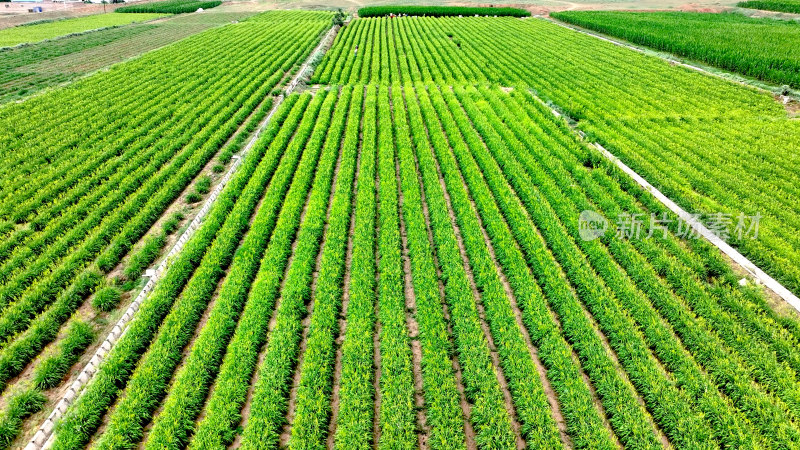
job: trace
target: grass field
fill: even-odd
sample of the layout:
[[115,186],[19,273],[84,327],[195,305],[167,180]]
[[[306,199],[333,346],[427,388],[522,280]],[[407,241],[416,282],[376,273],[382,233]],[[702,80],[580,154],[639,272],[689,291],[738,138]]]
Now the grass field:
[[[691,235],[673,213],[601,154],[598,142],[711,227],[713,219],[730,218],[727,240],[798,293],[798,124],[771,95],[599,40],[540,18],[448,17],[357,18],[338,30],[330,12],[274,11],[208,30],[42,95],[0,107],[0,143],[11,150],[0,161],[0,447],[23,446],[76,379],[80,393],[58,410],[52,449],[181,448],[489,449],[552,448],[794,448],[800,439],[800,319],[709,243]],[[760,236],[736,236],[736,214],[761,215]],[[135,315],[124,312],[141,287],[141,273],[159,263],[158,282],[137,298]],[[77,374],[96,349],[102,357],[83,382]]]
[[14,46],[25,43],[32,43],[76,33],[80,33],[97,29],[125,25],[135,22],[143,22],[165,16],[161,14],[136,14],[128,15],[112,13],[87,16],[79,18],[58,20],[52,22],[30,25],[24,25],[0,30],[0,47]]
[[153,2],[138,5],[125,6],[117,9],[117,13],[151,13],[174,14],[189,13],[197,11],[201,9],[206,10],[219,6],[222,2],[218,0],[207,1],[191,0],[169,0],[165,1]]

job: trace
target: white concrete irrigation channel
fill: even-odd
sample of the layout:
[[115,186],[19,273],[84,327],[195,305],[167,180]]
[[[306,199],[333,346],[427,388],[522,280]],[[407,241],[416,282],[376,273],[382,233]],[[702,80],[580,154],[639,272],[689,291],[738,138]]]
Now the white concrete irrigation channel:
[[[756,281],[767,287],[798,311],[800,311],[800,299],[788,289],[711,231],[698,221],[692,219],[691,215],[662,193],[600,144],[594,143],[598,150],[624,172],[633,178],[639,185],[650,193],[710,242],[743,268],[754,277]],[[611,38],[602,35],[585,29],[558,21],[548,17],[546,20],[563,27],[649,56],[653,56],[674,64],[711,76],[759,90],[765,92],[772,93],[769,90],[690,64]],[[782,96],[784,104],[792,97],[798,97],[796,92],[789,96]],[[550,109],[558,117],[563,117],[556,109]],[[584,133],[577,131],[583,138]]]
[[56,404],[55,408],[40,426],[26,446],[24,450],[37,450],[51,448],[54,436],[53,431],[56,423],[64,414],[97,372],[105,357],[114,345],[127,330],[128,325],[141,305],[179,253],[194,234],[226,185],[240,166],[244,157],[255,144],[275,113],[286,97],[294,91],[314,62],[324,50],[325,46],[331,43],[339,27],[334,25],[321,40],[280,95],[276,99],[270,111],[260,124],[257,130],[242,150],[232,157],[233,163],[212,192],[200,210],[161,263],[154,269],[148,270],[149,279],[140,292],[111,330],[90,360],[83,368],[66,392]]

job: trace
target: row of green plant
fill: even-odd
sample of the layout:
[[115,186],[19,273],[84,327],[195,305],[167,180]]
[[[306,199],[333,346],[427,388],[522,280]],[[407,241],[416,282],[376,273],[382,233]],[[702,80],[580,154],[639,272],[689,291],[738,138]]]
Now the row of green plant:
[[[619,276],[619,271],[616,267],[614,262],[611,262],[607,254],[603,253],[602,247],[595,242],[589,243],[580,239],[576,220],[572,219],[580,212],[574,209],[570,211],[563,209],[564,202],[550,202],[556,210],[557,217],[561,217],[565,226],[569,226],[575,242],[580,243],[591,264],[600,276],[605,280],[609,288],[613,289],[613,295],[626,302],[625,307],[619,306],[616,312],[612,309],[610,313],[616,323],[620,323],[620,317],[624,317],[624,310],[633,311],[641,311],[641,307],[636,305],[634,298],[636,297],[632,282],[624,277]],[[737,418],[735,412],[733,415],[723,407],[724,403],[715,398],[711,398],[713,403],[709,402],[705,408],[704,414],[711,415],[727,415],[728,419],[721,419],[711,423],[721,425],[718,435],[721,440],[732,439],[737,439],[743,436],[749,436],[747,445],[757,446],[758,440],[753,438],[753,430],[742,431],[741,429],[746,422],[741,417]],[[522,174],[510,175],[514,171],[507,169],[509,174],[508,178],[515,187],[518,193],[524,197],[524,185],[516,184],[514,180],[527,179]],[[515,156],[506,155],[497,157],[514,165]],[[600,321],[601,328],[603,326],[602,315],[592,308],[593,313]],[[508,142],[521,147],[521,142],[507,136]],[[605,331],[613,346],[614,342],[613,336],[617,332]],[[607,308],[614,308],[610,296],[608,301],[604,302]],[[548,206],[539,195],[539,205]],[[637,339],[631,338],[626,340],[631,347],[631,342],[637,342]],[[635,383],[639,371],[633,371],[637,376],[630,376]],[[667,332],[665,337],[662,330],[662,339],[670,340]],[[642,270],[647,268],[647,264],[643,264],[640,268],[640,275]],[[548,187],[546,183],[539,184],[535,186],[543,186],[542,189]],[[516,153],[523,157],[527,154],[523,151]],[[563,194],[557,194],[553,198],[563,198]],[[527,165],[532,170],[536,170],[534,166]],[[555,237],[549,241],[554,243]],[[531,216],[537,217],[532,211]],[[617,352],[622,357],[624,353]],[[497,124],[495,128],[502,128]],[[551,244],[551,248],[558,248]],[[737,422],[738,420],[738,425],[731,426]],[[653,335],[647,335],[648,339]],[[665,360],[671,360],[665,356]],[[561,250],[556,253],[557,257]],[[661,398],[661,402],[666,401]],[[745,445],[740,443],[736,445]],[[674,355],[672,361],[674,362]]]
[[[400,201],[403,258],[407,269],[406,296],[413,295],[414,302],[410,309],[416,323],[421,354],[420,364],[429,438],[441,444],[442,448],[463,448],[465,440],[464,421],[472,419],[474,428],[480,431],[479,441],[494,442],[499,446],[514,445],[514,436],[509,415],[504,406],[502,395],[491,367],[488,345],[481,331],[478,339],[472,341],[478,353],[483,346],[482,364],[476,364],[472,354],[459,353],[459,362],[466,379],[472,381],[474,376],[490,382],[491,395],[481,399],[480,406],[472,409],[470,417],[465,417],[465,411],[461,408],[456,376],[450,356],[455,352],[441,295],[436,265],[420,198],[419,186],[412,160],[399,160],[399,152],[412,150],[402,94],[397,90],[390,91],[383,85],[379,90],[379,114],[384,111],[380,118],[379,131],[394,137],[386,143],[393,146],[392,154],[397,166],[395,170]],[[456,342],[463,344],[462,313],[457,309],[449,309],[449,317],[456,335]],[[480,331],[480,325],[475,320],[472,324]],[[470,383],[469,388],[471,393],[476,385]],[[477,374],[470,370],[480,366]],[[409,170],[415,176],[409,180]]]
[[377,17],[395,15],[442,17],[451,16],[498,16],[527,17],[531,15],[528,11],[519,8],[501,7],[470,7],[448,6],[396,6],[389,5],[385,6],[376,6],[360,8],[358,11],[358,17]]
[[[182,352],[212,298],[216,285],[226,273],[218,267],[231,267],[228,275],[238,274],[237,267],[230,266],[234,254],[243,254],[234,251],[246,227],[242,228],[225,254],[215,254],[213,245],[204,259],[205,264],[201,264],[160,328],[159,332],[128,382],[124,394],[110,414],[108,424],[98,445],[110,447],[120,439],[135,442],[142,438],[144,426],[150,421],[157,402],[165,395],[170,379],[182,357]],[[283,206],[282,202],[287,201],[294,196],[303,195],[310,181],[310,169],[316,165],[319,156],[313,141],[309,141],[306,151],[289,151],[285,166],[295,170],[294,182],[288,175],[294,172],[281,171],[279,166],[259,208],[259,216],[263,215],[266,222],[262,232],[270,236],[272,230],[279,232],[275,224],[275,217]],[[209,319],[202,332],[194,343],[207,347],[209,339],[214,339],[213,333],[218,320],[215,313],[233,301],[240,301],[241,297],[230,295],[227,286],[239,289],[238,279],[227,276],[209,312]],[[253,209],[264,188],[254,196]],[[209,279],[197,285],[197,291],[191,281]],[[323,104],[322,115],[331,109],[327,104]],[[296,166],[291,163],[297,160],[290,157],[301,158]],[[224,340],[214,340],[224,348]],[[192,300],[181,304],[181,299]],[[215,354],[219,355],[222,349],[218,348]]]
[[[511,224],[493,198],[492,192],[480,175],[480,169],[470,155],[481,144],[473,129],[471,136],[463,134],[470,126],[464,113],[453,115],[439,92],[431,90],[430,95],[420,95],[423,111],[435,116],[428,120],[429,130],[436,126],[441,127],[451,147],[443,147],[437,152],[443,175],[450,178],[448,189],[458,189],[457,181],[465,185],[472,200],[497,258],[518,298],[532,341],[543,353],[543,362],[548,369],[568,376],[551,378],[556,392],[568,394],[563,402],[563,412],[575,445],[581,447],[591,445],[612,448],[612,438],[603,422],[603,416],[593,404],[592,394],[583,382],[581,366],[595,387],[610,421],[618,427],[628,427],[628,433],[619,436],[633,438],[639,435],[639,445],[647,445],[647,421],[637,403],[632,389],[624,383],[598,337],[580,309],[569,287],[548,262],[548,252],[542,254],[539,261],[531,267],[526,255],[514,242],[520,238],[512,237],[521,231],[520,227]],[[559,319],[555,322],[545,305],[565,306],[574,305],[567,315],[563,309],[557,309]],[[582,365],[570,368],[571,363],[566,364],[575,353]],[[546,277],[547,283],[538,286],[535,277]],[[536,229],[531,228],[525,234],[529,240]],[[457,207],[455,213],[466,215],[469,208],[461,213]],[[433,121],[439,116],[439,124]],[[550,272],[541,273],[549,268]],[[565,337],[574,350],[565,341]]]
[[348,243],[350,236],[356,186],[368,184],[358,168],[359,156],[359,137],[361,116],[364,99],[364,90],[361,85],[343,89],[342,96],[350,95],[347,123],[342,140],[338,171],[335,178],[334,193],[327,215],[327,230],[324,237],[324,246],[319,260],[316,287],[313,293],[313,314],[310,319],[299,371],[300,375],[291,427],[290,445],[299,448],[326,445],[331,408],[332,388],[335,364],[336,341],[339,331],[339,322],[343,297]]
[[[734,324],[738,319],[743,326],[778,331],[780,325],[766,318],[728,316],[712,306],[715,301],[740,313],[747,304],[740,298],[732,299],[737,278],[726,265],[711,261],[698,266],[694,274],[683,265],[687,258],[698,257],[683,249],[674,237],[663,240],[641,240],[633,244],[618,240],[607,240],[608,250],[626,271],[642,293],[638,294],[631,289],[631,281],[619,276],[619,271],[607,270],[601,272],[617,290],[617,295],[623,306],[643,328],[645,338],[656,351],[656,355],[676,374],[685,390],[698,400],[702,412],[710,417],[718,416],[714,421],[717,439],[735,446],[762,446],[758,433],[748,427],[744,414],[767,436],[782,427],[762,414],[770,410],[767,416],[781,416],[772,402],[779,403],[756,390],[741,388],[749,384],[718,377],[723,373],[746,378],[741,368],[742,361],[734,355],[725,355],[733,350],[745,355],[740,349],[758,345],[741,328],[735,331],[736,341],[727,339],[729,326],[716,327],[727,342],[723,343],[712,329],[704,329],[692,320],[676,296],[688,294],[687,301],[711,323],[716,325],[723,321]],[[574,238],[592,257],[592,264],[601,269],[610,267],[607,255],[598,244],[578,240],[578,229],[574,219],[581,208],[609,208],[608,215],[620,212],[621,208],[642,209],[624,198],[627,194],[602,171],[592,171],[592,175],[603,180],[602,187],[584,176],[585,166],[579,161],[587,153],[573,144],[572,149],[577,155],[561,152],[559,156],[573,173],[551,169],[550,180],[537,177],[536,184],[543,187],[557,183],[564,192],[575,191],[567,187],[573,177],[598,202],[593,204],[574,192],[571,196],[572,210],[564,209],[570,203],[555,204]],[[686,346],[713,376],[705,381],[695,363],[684,356],[668,329],[659,323],[656,309],[669,320]],[[724,274],[728,287],[724,289],[704,287],[703,282],[710,267],[717,267],[720,275]],[[515,104],[511,109],[518,111],[518,120],[524,120],[522,114],[543,115],[547,113],[530,105]],[[711,381],[732,398],[741,412],[736,411],[708,385]],[[670,271],[669,286],[659,283],[656,273]],[[543,140],[555,133],[543,130],[539,136],[526,136],[519,139]],[[641,301],[643,292],[647,294],[656,310]],[[525,162],[530,174],[535,173],[536,162]],[[716,342],[712,352],[699,342]],[[757,351],[766,355],[776,350],[763,348]],[[665,254],[681,259],[663,259]],[[759,403],[760,407],[752,408],[750,402]],[[746,346],[733,343],[747,341]],[[709,353],[716,353],[712,359],[708,359]],[[655,210],[663,209],[660,205],[654,205]],[[673,267],[664,269],[664,262]],[[624,188],[635,193],[636,188]],[[746,362],[755,361],[751,355]],[[778,372],[783,369],[773,365]],[[785,334],[780,340],[789,339]],[[648,262],[646,258],[659,263]]]
[[412,351],[412,340],[420,337],[410,335],[407,316],[406,293],[404,289],[404,271],[399,210],[399,195],[396,174],[394,141],[391,125],[391,112],[387,100],[378,94],[386,91],[382,88],[377,92],[377,138],[378,220],[377,257],[378,274],[377,293],[377,325],[379,364],[376,375],[379,386],[379,410],[377,419],[381,433],[376,438],[380,448],[411,448],[417,444],[416,384],[413,369],[415,363]]
[[[289,393],[293,385],[291,380],[300,357],[300,345],[305,335],[303,321],[310,308],[314,317],[320,313],[315,304],[305,305],[312,296],[313,273],[319,269],[318,256],[325,228],[337,162],[339,158],[341,141],[348,116],[351,93],[349,89],[339,96],[337,91],[330,92],[326,100],[337,107],[333,116],[318,117],[310,142],[316,148],[322,147],[322,155],[314,179],[311,195],[286,199],[285,206],[286,227],[275,241],[276,247],[282,247],[283,259],[293,258],[285,273],[285,279],[280,290],[278,305],[272,315],[272,327],[253,389],[250,414],[244,428],[241,444],[243,448],[255,449],[267,447],[276,448],[280,445],[280,439],[289,409]],[[294,241],[294,248],[289,244]]]
[[[522,435],[530,446],[555,447],[561,444],[542,384],[532,381],[539,376],[530,352],[528,341],[519,324],[502,284],[501,275],[484,242],[479,223],[467,214],[470,210],[468,198],[463,190],[451,189],[448,200],[438,180],[442,175],[431,149],[431,145],[441,150],[450,145],[444,136],[434,128],[428,134],[417,98],[418,92],[408,86],[404,92],[409,121],[415,145],[412,156],[400,155],[401,159],[416,159],[424,193],[435,246],[444,281],[445,296],[453,314],[465,314],[453,325],[460,351],[463,377],[467,386],[476,385],[476,389],[469,389],[472,404],[480,406],[479,412],[484,408],[496,408],[498,384],[490,370],[492,363],[484,361],[489,355],[481,355],[473,350],[481,347],[478,342],[487,340],[480,326],[476,303],[464,265],[469,264],[494,344],[499,354],[501,366],[515,403],[516,411],[522,426]],[[461,256],[455,231],[457,225],[467,255]],[[480,415],[472,420],[480,425]],[[458,175],[454,173],[449,176],[450,181]],[[392,90],[400,91],[400,87],[395,85]],[[449,213],[456,219],[454,224],[450,218]],[[428,120],[436,120],[428,113]]]
[[351,236],[352,248],[349,285],[344,287],[347,293],[347,305],[344,317],[346,325],[343,341],[340,346],[340,357],[341,373],[337,381],[338,387],[339,405],[337,410],[331,411],[335,447],[339,449],[372,449],[375,408],[375,391],[373,383],[375,374],[375,350],[374,337],[376,317],[376,280],[377,266],[375,246],[376,242],[377,206],[376,202],[377,120],[377,99],[375,86],[369,86],[364,90],[363,123],[360,128],[358,181],[353,214],[353,224]]
[[160,255],[167,241],[167,237],[178,231],[178,225],[184,219],[184,215],[180,212],[175,212],[163,222],[160,232],[153,235],[147,236],[143,239],[139,248],[132,252],[125,266],[124,275],[126,280],[130,281],[134,281],[141,277],[147,267],[153,264]]
[[199,9],[210,9],[221,5],[223,1],[217,0],[168,0],[164,1],[152,2],[142,4],[125,6],[116,9],[115,12],[120,13],[148,13],[175,14],[190,13],[195,12]]
[[[408,204],[408,215],[416,209],[420,227],[419,240],[424,237],[426,219],[431,223],[431,232],[441,273],[444,295],[449,311],[465,389],[472,407],[470,419],[477,432],[479,442],[494,442],[502,446],[513,446],[515,438],[498,381],[498,376],[506,377],[520,406],[516,411],[525,424],[523,435],[530,445],[559,445],[557,431],[551,417],[544,393],[539,383],[530,383],[528,376],[536,376],[532,360],[526,356],[527,348],[510,308],[503,309],[502,305],[493,301],[502,290],[492,292],[498,285],[488,286],[483,283],[484,266],[474,271],[486,315],[493,331],[492,342],[500,350],[502,370],[493,367],[488,341],[481,326],[481,316],[459,250],[458,243],[448,216],[448,206],[441,190],[428,184],[436,166],[428,161],[429,155],[421,155],[418,167],[414,150],[420,153],[430,148],[413,89],[404,93],[398,84],[392,88],[396,127],[403,132],[397,136],[408,135],[410,129],[417,146],[412,146],[410,136],[398,141],[398,150],[402,174],[404,205]],[[424,179],[429,218],[424,216],[417,170]],[[424,252],[410,249],[412,255]],[[408,102],[408,116],[404,111]],[[504,310],[497,312],[497,306]],[[435,270],[427,269],[433,274]]]
[[[178,309],[179,300],[182,312],[190,312],[194,302],[207,301],[224,272],[219,266],[225,259],[230,260],[267,184],[275,173],[282,155],[275,151],[268,153],[266,146],[256,146],[215,203],[207,218],[153,291],[142,304],[135,319],[131,322],[125,335],[116,344],[96,374],[92,383],[67,412],[57,428],[54,444],[58,449],[85,445],[99,425],[104,412],[116,401],[123,389],[118,380],[127,380],[134,374],[139,360],[156,336],[165,336],[159,332],[162,323],[168,316],[172,328],[179,327],[183,321],[195,321],[199,319],[199,314],[184,319],[170,312]],[[279,122],[275,121],[275,129],[279,128]],[[182,295],[183,291],[195,295]],[[190,333],[182,339],[191,337]]]
[[[275,227],[279,207],[273,197],[282,195],[279,188],[272,188],[266,193],[262,203],[263,208],[259,208],[235,256],[228,275],[224,280],[212,312],[209,316],[206,328],[197,337],[191,349],[188,359],[179,372],[175,373],[175,380],[167,392],[163,410],[155,419],[148,444],[160,448],[185,444],[192,430],[191,426],[202,405],[224,354],[224,349],[230,340],[236,323],[248,297],[247,292],[258,268],[258,261]],[[260,146],[270,142],[268,154],[279,154],[287,147],[290,134],[280,130],[281,126],[295,127],[308,105],[308,99],[291,96],[283,105],[266,131],[264,140],[259,142]],[[285,186],[286,178],[292,176],[298,152],[293,151],[294,156],[279,165],[272,178],[280,186]],[[319,104],[308,111],[316,111]],[[248,313],[246,309],[242,322]]]

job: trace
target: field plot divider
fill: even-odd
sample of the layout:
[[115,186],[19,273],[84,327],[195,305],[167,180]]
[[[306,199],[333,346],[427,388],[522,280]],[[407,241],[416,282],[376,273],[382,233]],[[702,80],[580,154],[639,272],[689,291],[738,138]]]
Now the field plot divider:
[[595,147],[609,160],[638,183],[642,187],[694,229],[702,236],[728,256],[735,262],[740,265],[758,281],[774,292],[798,311],[800,311],[800,299],[780,283],[765,272],[743,255],[694,218],[686,211],[670,199],[604,147],[598,143],[594,143]]
[[154,270],[148,281],[111,330],[95,353],[57,403],[53,410],[39,427],[24,450],[40,450],[52,447],[55,424],[77,398],[82,389],[90,382],[105,357],[120,337],[127,331],[127,327],[144,300],[154,288],[177,254],[181,252],[186,244],[200,226],[204,218],[210,211],[219,195],[241,165],[244,157],[255,144],[265,128],[269,125],[273,116],[283,102],[295,89],[302,80],[306,72],[335,36],[340,26],[333,26],[324,36],[280,95],[276,97],[272,107],[242,150],[233,156],[233,163],[212,192],[200,210],[161,263]]

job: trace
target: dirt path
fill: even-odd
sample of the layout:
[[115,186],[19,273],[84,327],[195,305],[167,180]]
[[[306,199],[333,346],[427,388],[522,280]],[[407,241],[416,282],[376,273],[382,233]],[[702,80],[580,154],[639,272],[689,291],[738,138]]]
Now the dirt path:
[[[374,298],[374,313],[375,323],[373,337],[373,363],[375,375],[373,379],[374,401],[373,426],[373,444],[376,449],[380,440],[381,434],[380,419],[381,403],[382,399],[380,387],[381,371],[382,373],[380,346],[380,338],[382,331],[382,325],[380,319],[380,304],[377,297],[377,289],[380,279],[380,271],[375,270],[375,280],[376,294]],[[380,254],[378,248],[379,237],[380,230],[378,216],[378,211],[380,211],[380,196],[376,194],[380,193],[378,162],[378,153],[376,147],[375,156],[375,165],[374,192],[376,193],[374,214],[376,218],[374,234],[375,238],[374,243],[374,257],[376,269],[380,266]],[[377,113],[376,115],[376,130],[377,128]]]

